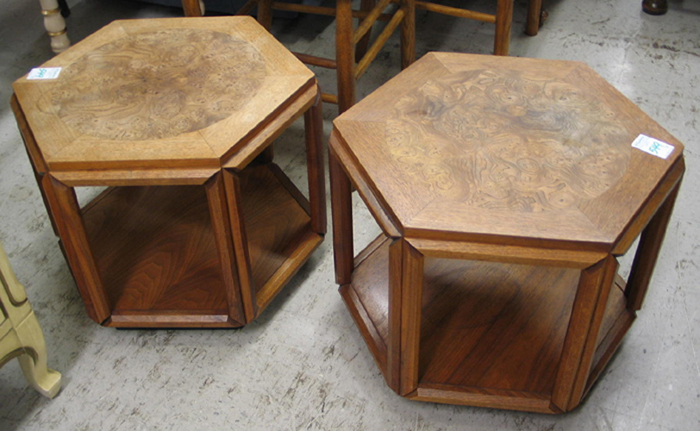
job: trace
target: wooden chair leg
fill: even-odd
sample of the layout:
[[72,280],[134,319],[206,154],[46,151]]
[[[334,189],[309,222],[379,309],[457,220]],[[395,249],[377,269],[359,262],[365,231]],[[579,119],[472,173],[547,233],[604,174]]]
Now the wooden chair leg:
[[258,4],[257,15],[257,20],[263,27],[269,31],[271,30],[272,20],[272,0],[259,0]]
[[415,0],[401,0],[401,4],[405,12],[401,26],[401,68],[404,69],[411,65],[415,60]]
[[509,45],[511,34],[511,28],[513,8],[513,0],[498,0],[497,4],[496,19],[496,29],[494,47],[494,54],[506,56],[509,54]]
[[185,16],[190,17],[199,17],[203,16],[204,12],[204,5],[202,0],[182,0],[182,4]]
[[341,114],[355,104],[355,75],[354,71],[355,65],[354,57],[353,28],[352,8],[350,0],[338,0],[336,8],[336,53],[337,75],[338,101],[339,113]]
[[540,25],[540,19],[542,8],[542,0],[529,0],[528,11],[526,26],[526,34],[530,36],[534,36],[538,34],[538,32]]

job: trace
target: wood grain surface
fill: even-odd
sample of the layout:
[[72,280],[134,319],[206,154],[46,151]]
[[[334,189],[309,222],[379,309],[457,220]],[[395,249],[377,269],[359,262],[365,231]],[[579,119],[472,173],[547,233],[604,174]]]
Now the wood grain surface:
[[[658,187],[681,154],[684,146],[583,63],[575,62],[492,57],[462,54],[430,53],[335,120],[336,139],[331,142],[337,154],[349,153],[343,163],[360,189],[367,187],[380,207],[371,211],[394,213],[405,235],[424,238],[490,242],[503,235],[518,244],[540,246],[544,240],[553,248],[608,250],[643,207],[648,196]],[[667,142],[676,148],[666,160],[630,147],[640,132]]]
[[[217,18],[114,21],[43,66],[62,68],[57,79],[38,82],[24,77],[15,82],[12,104],[53,222],[90,316],[101,325],[124,327],[238,327],[252,321],[280,291],[322,241],[326,230],[320,91],[312,73],[251,17],[221,17]],[[305,117],[310,202],[272,161],[271,142],[303,113]],[[110,186],[108,190],[80,210],[73,188],[77,186]]]
[[626,169],[631,151],[624,119],[617,116],[593,94],[586,94],[572,84],[527,76],[524,72],[505,69],[461,72],[431,80],[396,102],[394,115],[387,123],[386,137],[392,158],[400,165],[405,177],[417,179],[442,196],[476,207],[523,212],[538,212],[570,207],[599,196],[620,178]]
[[[548,269],[532,266],[458,260],[429,258],[425,261],[423,290],[420,316],[420,384],[450,385],[542,393],[551,393],[554,380],[552,369],[556,369],[563,344],[579,272],[571,269]],[[388,304],[389,241],[385,241],[366,259],[353,272],[353,282],[345,288],[352,289],[368,318],[372,334],[376,333],[375,343],[385,350],[389,339]]]
[[[110,189],[85,209],[83,215],[89,240],[114,314],[144,316],[146,312],[165,315],[175,313],[181,316],[214,315],[226,316],[229,312],[230,301],[221,271],[220,260],[214,235],[205,190],[197,186],[117,187]],[[258,291],[268,280],[290,257],[307,233],[311,232],[309,215],[274,174],[269,165],[253,166],[241,174],[241,201],[252,271],[252,282]],[[245,323],[242,319],[238,326]]]
[[217,314],[228,314],[228,306],[208,210],[205,192],[203,188],[193,186],[161,187],[118,187],[103,196],[83,214],[87,232],[94,255],[113,310],[117,311],[178,310],[204,310]]
[[314,74],[250,17],[215,17],[203,18],[114,21],[42,66],[62,67],[57,79],[40,81],[21,78],[12,85],[42,154],[51,170],[112,170],[186,168],[216,168],[227,162],[237,151],[236,145],[251,139],[282,111],[314,86]]
[[160,139],[196,131],[207,127],[244,108],[247,103],[258,91],[265,76],[265,60],[253,46],[240,38],[219,32],[201,29],[171,29],[138,34],[108,43],[85,55],[62,71],[61,85],[44,95],[37,106],[44,112],[55,112],[66,124],[84,134],[106,139],[124,141]]
[[544,269],[540,267],[445,259],[429,259],[426,263],[421,336],[421,382],[485,388],[545,393],[550,393],[554,383],[554,376],[551,370],[557,368],[578,278],[578,271],[563,269]]
[[245,222],[253,285],[258,293],[271,276],[290,255],[306,232],[311,231],[309,215],[290,194],[267,164],[246,169],[241,175],[242,209]]
[[[426,258],[422,298],[419,312],[411,315],[420,319],[420,334],[417,390],[406,396],[420,400],[554,413],[568,410],[549,404],[554,392],[557,373],[573,308],[580,271],[572,269],[436,258]],[[352,282],[341,287],[341,293],[387,382],[391,382],[391,369],[387,360],[392,330],[390,326],[389,259],[391,239],[381,236],[362,252],[362,259],[357,260]],[[635,317],[634,312],[627,309],[623,280],[618,277],[601,309],[599,334],[594,344],[591,368],[585,387],[587,391],[610,359]],[[405,331],[398,327],[394,331]]]

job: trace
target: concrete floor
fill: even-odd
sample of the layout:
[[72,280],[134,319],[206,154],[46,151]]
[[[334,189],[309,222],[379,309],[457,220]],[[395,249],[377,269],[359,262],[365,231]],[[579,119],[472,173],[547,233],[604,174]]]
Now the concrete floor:
[[[16,360],[0,369],[0,430],[197,430],[201,429],[446,430],[699,430],[700,426],[700,296],[697,286],[700,275],[700,230],[698,194],[700,153],[698,149],[700,94],[700,4],[695,1],[671,0],[671,9],[666,16],[652,17],[641,13],[640,0],[553,0],[546,2],[551,16],[537,38],[523,35],[526,1],[516,1],[511,54],[515,56],[585,61],[684,143],[688,170],[644,309],[618,352],[582,406],[567,415],[553,416],[406,401],[393,393],[386,386],[338,294],[333,279],[330,235],[314,256],[259,319],[241,330],[117,330],[98,326],[88,318],[49,223],[8,103],[13,81],[52,56],[35,0],[5,0],[0,11],[0,101],[0,187],[0,238],[44,328],[52,367],[63,373],[63,391],[53,400],[44,399],[26,385]],[[419,13],[418,56],[432,50],[490,53],[493,29],[490,25]],[[115,19],[181,15],[178,10],[128,1],[76,0],[68,25],[73,43]],[[333,22],[316,17],[276,23],[275,30],[285,44],[299,51],[329,54],[333,51]],[[394,38],[361,82],[359,93],[365,94],[398,72],[398,38]],[[303,181],[302,155],[298,141],[303,131],[298,123],[280,140],[277,159],[295,181]],[[358,242],[368,242],[378,232],[374,223],[356,202]],[[336,108],[327,106],[325,112],[327,134]],[[321,73],[322,85],[333,88],[332,74]]]

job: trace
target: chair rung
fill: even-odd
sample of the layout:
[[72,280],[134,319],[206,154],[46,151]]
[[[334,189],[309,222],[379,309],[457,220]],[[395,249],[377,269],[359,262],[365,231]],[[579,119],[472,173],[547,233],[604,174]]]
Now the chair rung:
[[397,10],[392,19],[385,27],[377,38],[374,43],[360,61],[359,61],[355,70],[355,79],[359,79],[364,73],[371,63],[376,57],[393,32],[401,23],[405,14],[403,7],[402,9]]
[[[335,16],[336,12],[335,8],[297,4],[282,2],[272,2],[272,9],[295,12],[331,16]],[[366,18],[370,12],[352,10],[352,16],[355,18]],[[392,18],[392,14],[380,14],[377,18],[378,21],[388,21]]]
[[389,4],[392,0],[381,0],[369,13],[367,16],[360,24],[353,35],[353,43],[357,44],[362,38],[371,28],[376,21],[379,16]]
[[326,93],[322,93],[321,98],[324,103],[332,103],[337,105],[338,103],[338,96],[333,94]]
[[[457,8],[432,3],[423,1],[415,1],[415,8],[446,15],[475,20],[490,23],[496,23],[496,16],[494,15]],[[391,0],[395,2],[397,0]]]
[[260,0],[248,0],[236,13],[236,15],[246,15],[256,7],[259,1]]
[[293,52],[293,53],[298,59],[304,63],[325,68],[332,69],[337,69],[337,64],[335,60],[329,59],[301,53]]

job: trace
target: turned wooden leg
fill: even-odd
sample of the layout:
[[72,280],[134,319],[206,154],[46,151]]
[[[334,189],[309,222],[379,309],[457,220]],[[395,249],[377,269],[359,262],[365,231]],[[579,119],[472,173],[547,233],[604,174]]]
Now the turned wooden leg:
[[51,44],[52,50],[56,53],[62,52],[70,46],[70,42],[67,36],[66,24],[57,1],[58,0],[40,0],[45,28],[51,39]]
[[352,8],[350,0],[338,0],[336,7],[336,53],[337,75],[338,101],[339,113],[342,113],[354,105],[355,101],[355,75],[354,71],[355,67],[354,56]]
[[496,29],[494,47],[494,54],[506,56],[509,54],[509,46],[511,34],[511,30],[513,7],[513,0],[498,0],[497,4],[496,21]]
[[46,397],[52,398],[59,392],[61,385],[61,374],[48,368],[47,363],[47,353],[44,336],[41,328],[33,312],[31,312],[20,325],[14,328],[26,354],[22,355],[18,357],[19,362],[26,379],[30,383],[33,388]]

